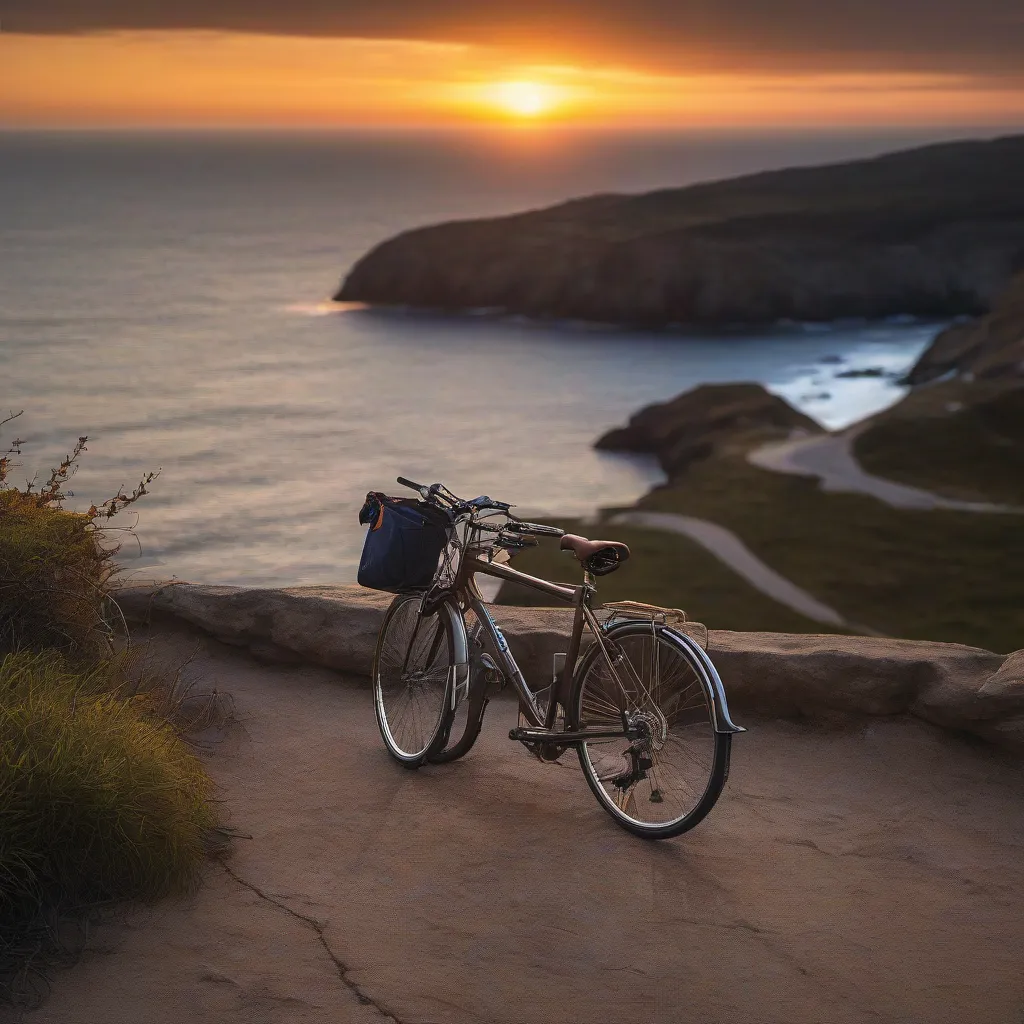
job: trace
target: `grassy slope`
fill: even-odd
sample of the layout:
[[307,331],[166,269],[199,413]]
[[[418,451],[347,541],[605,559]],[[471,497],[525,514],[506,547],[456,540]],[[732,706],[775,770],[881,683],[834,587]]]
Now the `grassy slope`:
[[[702,548],[685,537],[629,527],[607,526],[592,529],[570,520],[558,520],[557,525],[569,531],[624,541],[630,545],[632,557],[621,569],[598,580],[598,597],[606,601],[632,599],[685,609],[690,616],[714,628],[748,631],[770,631],[800,633],[833,632],[832,628],[803,617],[760,593]],[[577,583],[582,573],[571,555],[558,550],[557,543],[542,541],[540,546],[517,555],[514,568],[558,581]],[[505,586],[500,603],[549,605],[552,600],[525,588]]]
[[969,387],[953,382],[914,392],[888,414],[883,414],[855,441],[855,453],[866,471],[953,497],[1024,506],[1024,387],[1012,388],[975,383]]
[[895,510],[867,496],[822,493],[814,480],[763,471],[736,457],[716,457],[694,466],[675,486],[654,491],[639,504],[642,508],[678,512],[712,520],[736,532],[767,564],[851,618],[893,635],[972,644],[1004,653],[1024,646],[1024,518],[1013,516]]

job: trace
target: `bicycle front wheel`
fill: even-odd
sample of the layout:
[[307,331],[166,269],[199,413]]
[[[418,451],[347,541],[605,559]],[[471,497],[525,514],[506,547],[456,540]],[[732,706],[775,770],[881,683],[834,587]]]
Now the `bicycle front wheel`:
[[632,741],[624,736],[581,743],[577,750],[586,781],[602,806],[624,828],[647,839],[671,838],[692,828],[704,818],[719,797],[728,774],[731,735],[714,731],[713,686],[703,663],[682,641],[660,626],[638,621],[617,624],[603,637],[612,659],[611,666],[596,642],[586,653],[576,674],[570,704],[574,729],[621,729],[623,718],[640,736]]
[[406,768],[419,768],[445,741],[451,724],[456,647],[454,611],[446,602],[430,615],[421,615],[421,595],[404,595],[396,598],[388,609],[379,634],[372,675],[376,716],[382,738],[391,756]]

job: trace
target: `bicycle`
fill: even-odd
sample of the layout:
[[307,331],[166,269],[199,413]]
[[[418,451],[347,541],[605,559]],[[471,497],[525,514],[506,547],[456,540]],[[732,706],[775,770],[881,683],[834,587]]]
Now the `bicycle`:
[[[731,720],[723,684],[705,650],[685,632],[670,625],[671,611],[630,602],[604,606],[614,614],[602,623],[592,609],[597,577],[617,570],[630,554],[622,542],[589,540],[550,526],[520,521],[511,514],[512,505],[483,496],[464,502],[441,484],[422,485],[399,476],[398,483],[419,493],[420,499],[384,499],[444,513],[448,528],[430,587],[398,594],[387,610],[378,637],[372,672],[375,713],[382,738],[390,755],[405,768],[453,761],[469,752],[480,732],[491,689],[511,683],[519,698],[521,723],[508,734],[543,761],[552,762],[574,747],[588,785],[603,808],[625,829],[648,840],[674,837],[698,825],[718,800],[728,775],[732,735],[745,731]],[[475,583],[477,574],[524,585],[575,607],[574,622],[564,657],[556,655],[551,684],[531,690]],[[538,538],[559,538],[561,548],[572,552],[583,567],[584,583],[576,586],[552,582],[514,570],[508,563],[513,553],[538,543]],[[593,637],[583,651],[584,631]]]

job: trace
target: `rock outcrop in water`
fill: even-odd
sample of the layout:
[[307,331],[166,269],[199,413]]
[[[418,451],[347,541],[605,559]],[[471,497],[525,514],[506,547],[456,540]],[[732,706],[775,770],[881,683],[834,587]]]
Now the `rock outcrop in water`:
[[594,444],[597,449],[655,454],[669,478],[679,475],[693,462],[710,456],[723,445],[749,442],[753,434],[762,441],[788,437],[795,430],[818,434],[823,430],[816,422],[793,408],[781,398],[769,393],[760,384],[701,385],[669,401],[645,407],[631,417],[626,426],[609,431]]
[[1020,264],[1024,245],[1024,135],[988,141],[948,143],[842,164],[762,173],[726,181],[632,196],[603,194],[516,216],[450,223],[407,232],[379,245],[354,266],[336,296],[338,300],[450,310],[483,309],[527,315],[646,326],[748,324],[909,314],[936,316],[985,313]]
[[989,314],[974,322],[953,325],[938,335],[907,376],[906,381],[912,385],[922,384],[951,373],[961,376],[969,374],[978,379],[1017,377],[1024,379],[1024,272],[1014,278],[1005,292],[1000,296]]

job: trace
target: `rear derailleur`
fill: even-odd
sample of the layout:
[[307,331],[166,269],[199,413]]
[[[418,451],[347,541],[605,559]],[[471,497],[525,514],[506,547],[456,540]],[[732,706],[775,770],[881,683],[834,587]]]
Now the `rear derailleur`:
[[[648,778],[648,774],[654,766],[648,739],[641,739],[631,744],[624,753],[628,763],[624,771],[608,780],[611,784],[624,793],[630,790],[639,782]],[[653,803],[662,803],[662,796],[657,786],[652,786],[649,800]]]

